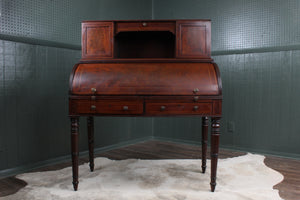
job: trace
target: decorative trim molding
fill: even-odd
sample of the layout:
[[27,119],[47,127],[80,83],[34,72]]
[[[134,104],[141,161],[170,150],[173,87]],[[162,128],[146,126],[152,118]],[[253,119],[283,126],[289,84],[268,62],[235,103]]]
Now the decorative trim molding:
[[81,45],[75,45],[64,43],[55,42],[51,41],[37,39],[26,37],[18,36],[14,36],[10,35],[0,34],[0,40],[5,40],[9,41],[18,42],[35,45],[45,46],[52,47],[69,49],[76,50],[81,50]]
[[300,50],[300,46],[299,44],[297,45],[279,46],[271,47],[253,48],[244,49],[228,50],[212,51],[211,54],[213,56],[227,55],[238,54],[244,54],[257,53],[274,52],[287,51]]

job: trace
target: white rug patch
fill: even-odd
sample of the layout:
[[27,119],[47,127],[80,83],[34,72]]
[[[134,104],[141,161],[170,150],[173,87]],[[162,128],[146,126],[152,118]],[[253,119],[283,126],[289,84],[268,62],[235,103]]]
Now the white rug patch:
[[265,156],[250,154],[233,158],[223,159],[219,159],[217,177],[217,184],[215,193],[210,192],[210,160],[207,161],[207,169],[205,174],[201,174],[201,160],[184,159],[156,160],[145,160],[131,159],[119,161],[110,160],[106,158],[95,158],[95,171],[90,173],[88,164],[81,165],[79,169],[79,186],[77,192],[73,191],[72,180],[72,171],[70,167],[56,171],[52,171],[22,174],[16,177],[25,181],[29,184],[15,194],[1,198],[4,200],[76,200],[82,199],[87,200],[192,200],[281,200],[277,190],[273,190],[272,187],[283,180],[283,176],[276,171],[266,166],[263,161]]

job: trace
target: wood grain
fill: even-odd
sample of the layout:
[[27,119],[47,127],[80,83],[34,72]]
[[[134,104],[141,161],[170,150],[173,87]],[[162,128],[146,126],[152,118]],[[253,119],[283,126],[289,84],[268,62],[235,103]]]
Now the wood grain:
[[[213,95],[218,96],[221,92],[219,86],[219,81],[217,76],[216,67],[211,63],[99,63],[97,64],[80,64],[75,66],[76,70],[73,71],[74,75],[72,80],[71,89],[72,94],[77,95],[91,95],[95,93],[97,95]],[[95,88],[96,92],[91,91],[91,88]],[[194,92],[195,88],[199,91]]]

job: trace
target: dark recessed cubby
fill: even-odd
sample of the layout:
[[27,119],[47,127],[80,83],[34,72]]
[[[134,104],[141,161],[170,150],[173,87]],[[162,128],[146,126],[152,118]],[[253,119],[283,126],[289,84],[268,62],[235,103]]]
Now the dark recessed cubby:
[[117,34],[114,38],[115,52],[115,58],[175,58],[175,35],[168,31],[133,31],[131,32],[121,32]]

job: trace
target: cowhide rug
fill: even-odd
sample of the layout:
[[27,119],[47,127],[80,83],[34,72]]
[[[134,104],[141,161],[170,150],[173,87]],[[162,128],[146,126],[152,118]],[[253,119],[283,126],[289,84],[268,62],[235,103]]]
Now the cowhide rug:
[[188,160],[184,159],[172,160],[145,160],[131,159],[119,161],[111,160],[104,158],[99,158],[95,159],[95,171],[90,173],[88,164],[81,165],[79,172],[79,187],[77,192],[73,191],[71,169],[70,167],[56,171],[52,171],[22,174],[16,177],[24,180],[29,184],[15,194],[1,198],[4,200],[73,200],[81,199],[88,200],[277,200],[281,199],[277,190],[272,189],[273,186],[283,180],[283,176],[279,173],[264,165],[264,156],[259,155],[247,154],[248,155],[232,158],[219,160],[216,191],[214,193],[210,192],[210,161],[208,161],[207,172],[204,174],[201,173],[201,160]]

